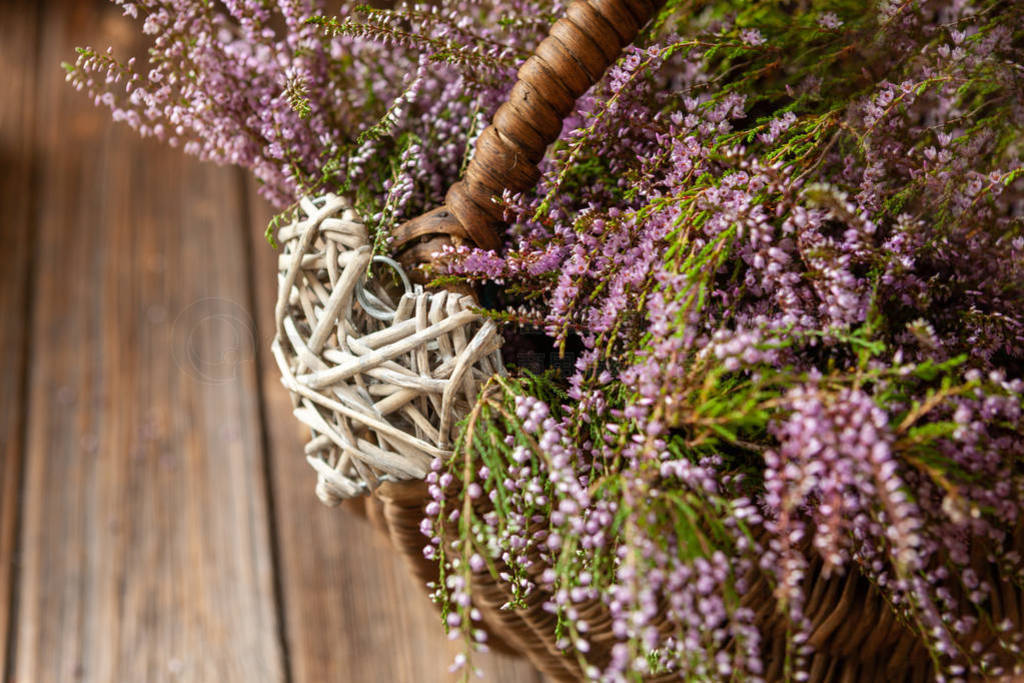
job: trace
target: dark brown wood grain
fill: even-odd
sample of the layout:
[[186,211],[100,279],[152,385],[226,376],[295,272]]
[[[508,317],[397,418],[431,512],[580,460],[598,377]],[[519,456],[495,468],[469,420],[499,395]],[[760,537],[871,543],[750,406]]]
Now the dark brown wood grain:
[[[456,679],[447,669],[461,645],[446,640],[438,613],[428,600],[425,587],[415,582],[400,556],[369,522],[349,509],[325,507],[314,495],[316,476],[303,457],[303,444],[308,435],[291,413],[291,404],[269,350],[273,327],[273,311],[276,295],[277,255],[260,236],[273,211],[252,192],[252,253],[258,321],[269,460],[279,551],[279,568],[285,627],[294,683],[317,683],[321,681],[388,681],[418,683],[439,683]],[[524,659],[492,654],[474,657],[485,673],[484,680],[505,683],[539,683],[542,679]]]
[[111,3],[83,2],[47,6],[40,50],[40,77],[35,83],[40,197],[33,221],[37,244],[33,279],[25,468],[13,680],[21,682],[75,681],[281,681],[286,678],[275,605],[265,481],[263,475],[253,324],[248,308],[247,253],[240,226],[242,204],[237,171],[200,164],[154,142],[145,142],[65,84],[60,61],[73,58],[75,45],[113,45],[121,55],[137,50],[140,33]]
[[24,319],[28,297],[27,281],[30,271],[33,158],[34,106],[35,101],[33,83],[37,70],[35,43],[37,14],[34,2],[24,1],[0,3],[0,73],[4,91],[0,99],[0,206],[4,207],[0,230],[0,244],[3,250],[0,265],[0,679],[7,669],[7,649],[12,608],[6,607],[14,598],[12,582],[16,574],[16,549],[22,452],[25,333]]

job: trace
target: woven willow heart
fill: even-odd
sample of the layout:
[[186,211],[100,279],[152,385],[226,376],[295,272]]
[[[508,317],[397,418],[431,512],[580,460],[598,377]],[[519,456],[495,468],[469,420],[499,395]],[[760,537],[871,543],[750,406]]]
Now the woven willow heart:
[[[295,416],[310,428],[312,435],[305,448],[307,459],[318,474],[317,495],[327,504],[370,492],[381,482],[425,478],[432,458],[450,455],[457,422],[468,413],[483,382],[494,373],[504,373],[500,352],[501,339],[495,323],[472,311],[473,298],[445,291],[429,292],[409,282],[396,262],[372,254],[366,228],[345,198],[330,194],[315,200],[301,199],[299,220],[280,229],[279,285],[276,309],[276,334],[272,347],[284,383],[292,395]],[[395,269],[406,292],[395,294],[378,278],[365,278],[369,267],[381,263]]]

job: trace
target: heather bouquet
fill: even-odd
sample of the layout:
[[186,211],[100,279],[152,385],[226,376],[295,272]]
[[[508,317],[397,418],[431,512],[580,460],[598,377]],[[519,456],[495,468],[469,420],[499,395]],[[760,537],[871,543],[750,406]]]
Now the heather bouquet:
[[[488,639],[474,604],[473,573],[490,572],[510,587],[509,610],[543,593],[559,642],[594,680],[629,680],[669,673],[688,680],[755,680],[765,675],[769,644],[763,617],[742,600],[755,579],[769,585],[775,619],[783,624],[784,676],[806,679],[818,644],[806,588],[811,577],[860,573],[901,623],[924,642],[937,678],[1005,674],[1023,665],[1021,622],[1006,617],[1005,591],[1024,582],[1020,517],[1024,484],[1024,5],[1002,0],[677,1],[668,4],[642,38],[578,104],[544,163],[537,191],[504,198],[509,227],[502,253],[452,247],[435,279],[501,289],[483,301],[508,330],[537,329],[576,361],[561,372],[518,369],[488,382],[466,421],[453,458],[434,462],[423,529],[426,557],[439,565],[440,581],[430,587],[452,636],[467,640],[463,668]],[[338,14],[311,3],[125,3],[155,41],[146,67],[85,48],[68,77],[132,126],[206,159],[248,167],[286,214],[296,195],[326,190],[350,192],[387,251],[388,227],[438,203],[512,81],[516,66],[562,9],[558,3],[405,5],[389,9],[343,6]],[[610,622],[610,656],[595,660],[586,604],[601,603]]]

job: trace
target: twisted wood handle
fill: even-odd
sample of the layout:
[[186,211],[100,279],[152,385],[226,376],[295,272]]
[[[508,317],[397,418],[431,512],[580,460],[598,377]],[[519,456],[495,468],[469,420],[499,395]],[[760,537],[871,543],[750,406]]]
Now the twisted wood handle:
[[445,199],[445,205],[401,225],[393,233],[395,250],[406,248],[405,261],[425,262],[436,248],[438,240],[469,241],[482,248],[498,250],[501,246],[502,208],[499,201],[504,190],[519,192],[534,187],[540,176],[537,166],[547,148],[559,136],[564,118],[572,109],[577,98],[601,78],[605,70],[635,38],[637,34],[665,0],[575,0],[520,69],[514,87],[476,143],[474,154],[462,179],[450,188]]

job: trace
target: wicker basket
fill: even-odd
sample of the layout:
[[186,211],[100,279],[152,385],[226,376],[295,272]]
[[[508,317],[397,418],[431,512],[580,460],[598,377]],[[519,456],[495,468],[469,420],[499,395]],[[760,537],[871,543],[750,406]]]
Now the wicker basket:
[[[422,308],[419,325],[410,311],[374,331],[375,338],[393,340],[402,335],[391,332],[403,324],[424,334],[442,324],[425,310],[464,316],[464,326],[449,325],[439,332],[455,353],[429,381],[446,382],[443,401],[419,397],[424,410],[410,409],[400,421],[384,424],[346,405],[343,387],[333,387],[337,397],[312,392],[308,378],[320,372],[312,386],[329,388],[328,379],[353,376],[354,356],[344,348],[327,355],[348,362],[347,368],[328,367],[321,357],[328,325],[358,327],[364,334],[366,321],[344,317],[354,309],[352,281],[344,272],[332,272],[320,287],[349,287],[341,297],[314,291],[335,315],[326,322],[313,311],[316,302],[303,301],[295,289],[303,274],[316,284],[316,272],[337,266],[339,249],[353,248],[352,272],[362,271],[370,258],[362,242],[361,224],[344,202],[335,198],[334,212],[322,204],[306,206],[306,218],[279,235],[288,246],[283,257],[275,351],[300,415],[315,431],[307,453],[320,475],[318,494],[328,504],[372,490],[373,495],[350,502],[386,533],[424,583],[437,580],[437,566],[422,556],[425,539],[419,529],[427,496],[424,459],[447,449],[455,421],[466,410],[486,373],[502,371],[497,333],[465,313],[464,292],[450,293],[440,304],[435,295],[418,290],[408,306]],[[662,0],[576,0],[520,69],[517,82],[479,140],[463,180],[450,188],[443,206],[398,227],[393,234],[397,257],[407,270],[427,261],[444,244],[470,244],[489,249],[501,249],[501,206],[496,200],[506,190],[518,192],[531,188],[539,180],[538,164],[579,96],[595,83],[659,8]],[[812,623],[810,672],[812,681],[926,681],[935,678],[934,664],[916,634],[900,621],[871,582],[853,570],[842,576],[822,573],[822,563],[809,553],[810,567],[805,579],[806,612]],[[555,617],[542,607],[552,597],[539,590],[528,596],[525,609],[501,610],[511,594],[507,586],[486,572],[474,575],[472,592],[495,649],[524,654],[542,671],[559,682],[584,679],[576,653],[555,647]],[[764,656],[768,681],[782,678],[786,625],[765,576],[749,576],[743,604],[753,609],[766,640]],[[994,622],[1023,623],[1024,598],[1016,585],[1004,580],[978,549],[974,569],[994,586],[991,609]],[[376,445],[356,436],[333,435],[334,442],[350,444],[346,453],[317,457],[318,452],[333,445],[319,408],[348,410],[341,423],[352,419],[362,428],[385,430]],[[607,608],[597,601],[577,607],[591,627],[589,662],[599,666],[608,660],[613,642]],[[395,397],[400,391],[415,392],[415,383],[382,389],[367,385],[384,375],[357,379],[353,392],[389,396],[395,404],[414,400]],[[997,636],[982,622],[968,638],[992,646]],[[304,338],[290,316],[305,311],[309,333]],[[418,434],[398,444],[396,431],[405,428]],[[1024,547],[1024,531],[1016,532],[1016,547]],[[304,380],[295,374],[303,369],[315,371]],[[430,362],[422,352],[420,376]],[[373,303],[361,299],[364,309],[372,310]],[[388,293],[378,289],[376,296],[387,299]]]

